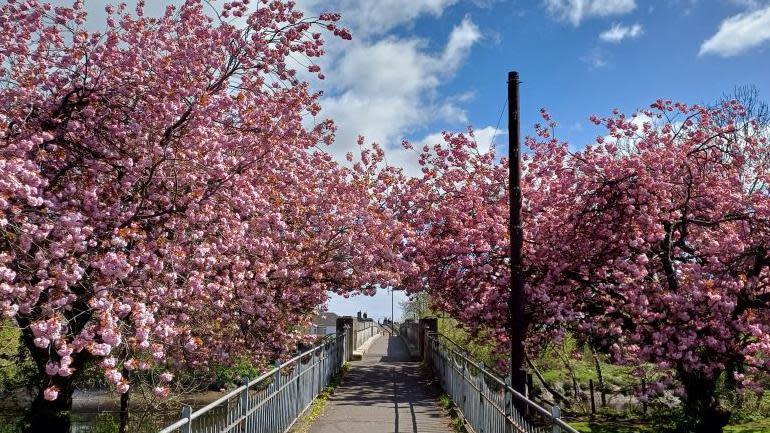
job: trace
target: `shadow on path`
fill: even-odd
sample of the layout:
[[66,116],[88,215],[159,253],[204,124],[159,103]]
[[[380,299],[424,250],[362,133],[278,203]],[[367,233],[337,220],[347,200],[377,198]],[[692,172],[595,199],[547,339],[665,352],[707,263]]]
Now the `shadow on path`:
[[451,432],[450,420],[439,405],[437,395],[430,378],[426,376],[417,362],[411,362],[409,353],[401,338],[384,336],[378,339],[361,361],[351,363],[351,369],[330,400],[323,416],[311,426],[310,433],[418,433]]

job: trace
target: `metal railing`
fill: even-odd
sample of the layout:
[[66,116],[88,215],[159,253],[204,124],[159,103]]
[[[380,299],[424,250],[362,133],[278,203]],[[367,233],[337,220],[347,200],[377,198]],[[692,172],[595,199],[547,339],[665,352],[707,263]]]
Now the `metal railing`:
[[377,322],[371,321],[357,321],[353,330],[354,334],[354,348],[357,349],[361,347],[368,339],[380,333],[380,326]]
[[443,389],[451,398],[464,419],[475,433],[510,433],[515,432],[538,433],[579,433],[560,418],[560,408],[555,405],[547,409],[530,400],[513,389],[508,382],[500,378],[485,368],[483,364],[472,359],[450,340],[438,333],[429,333],[426,337],[425,359],[435,375],[440,381]]
[[285,433],[339,372],[345,360],[346,334],[340,333],[329,338],[313,348],[300,354],[251,381],[245,380],[243,385],[215,401],[193,412],[191,406],[184,406],[180,420],[160,431],[160,433],[224,433],[228,432],[267,433]]
[[399,322],[392,322],[388,320],[385,320],[380,326],[383,331],[386,332],[391,335],[394,335],[398,333],[400,325]]
[[399,325],[398,330],[399,333],[402,337],[411,350],[415,350],[419,348],[419,337],[420,327],[419,323],[411,320],[407,320]]

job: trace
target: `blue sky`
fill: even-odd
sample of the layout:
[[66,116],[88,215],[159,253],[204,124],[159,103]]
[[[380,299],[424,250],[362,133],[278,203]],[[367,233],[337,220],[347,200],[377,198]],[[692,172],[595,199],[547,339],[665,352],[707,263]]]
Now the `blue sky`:
[[[486,36],[470,53],[465,64],[447,87],[448,91],[472,90],[477,97],[465,106],[471,124],[488,125],[495,120],[504,95],[504,70],[515,69],[521,72],[523,122],[527,130],[536,121],[539,107],[548,107],[561,125],[559,133],[580,146],[592,140],[598,133],[586,120],[589,115],[607,113],[614,108],[630,110],[646,106],[658,97],[694,102],[710,102],[737,85],[755,84],[766,98],[770,97],[770,58],[767,42],[728,58],[721,51],[700,53],[702,44],[715,34],[724,19],[748,11],[746,6],[726,1],[702,0],[697,2],[683,1],[638,2],[631,12],[605,17],[586,17],[576,24],[555,19],[539,2],[502,2],[488,9],[474,9],[468,5],[458,5],[448,9],[444,17],[448,22],[469,14]],[[640,29],[635,36],[615,42],[602,39],[600,35],[614,26]],[[447,31],[445,21],[425,19],[425,24],[414,29],[425,29],[427,37],[438,38]],[[765,26],[770,26],[770,13],[765,13]]]
[[[590,114],[609,113],[614,107],[631,112],[661,97],[691,102],[712,102],[738,85],[755,84],[767,100],[770,95],[770,1],[723,0],[673,0],[665,1],[625,0],[463,0],[378,0],[379,11],[411,9],[401,14],[361,14],[372,7],[370,1],[344,0],[334,3],[306,0],[312,10],[330,8],[342,11],[345,22],[353,29],[353,43],[332,44],[327,76],[327,114],[336,119],[342,130],[336,147],[348,150],[356,134],[396,147],[402,137],[417,141],[434,140],[440,130],[460,130],[469,125],[488,133],[496,125],[505,99],[505,83],[507,70],[519,70],[522,78],[522,118],[526,133],[537,120],[540,107],[548,107],[560,125],[558,134],[580,148],[600,133],[586,121]],[[394,148],[393,163],[405,163],[404,157]],[[452,36],[465,41],[452,50]],[[403,115],[381,113],[389,108]],[[505,136],[495,141],[505,145]]]
[[[319,0],[297,0],[298,6],[312,16],[328,10],[341,12],[354,37],[352,41],[330,40],[327,56],[320,62],[327,79],[313,82],[316,89],[324,90],[322,118],[333,117],[338,125],[337,141],[329,150],[339,158],[356,149],[356,137],[360,134],[383,145],[389,162],[403,167],[410,173],[418,172],[415,155],[400,148],[401,139],[430,144],[438,142],[442,130],[460,131],[472,124],[482,147],[489,145],[494,136],[500,153],[506,151],[505,116],[496,128],[505,99],[507,71],[519,70],[522,80],[522,120],[525,134],[531,131],[542,107],[548,108],[560,124],[556,134],[579,149],[602,132],[587,121],[591,114],[607,114],[615,108],[628,112],[647,106],[659,97],[694,103],[710,103],[738,85],[757,85],[762,99],[770,99],[770,0]],[[329,309],[345,315],[364,310],[378,318],[390,316],[390,296],[385,291],[374,297],[331,298]],[[106,0],[84,0],[90,13],[89,27],[102,27]],[[148,13],[160,13],[171,1],[149,0]],[[59,4],[71,4],[72,0],[54,0]]]

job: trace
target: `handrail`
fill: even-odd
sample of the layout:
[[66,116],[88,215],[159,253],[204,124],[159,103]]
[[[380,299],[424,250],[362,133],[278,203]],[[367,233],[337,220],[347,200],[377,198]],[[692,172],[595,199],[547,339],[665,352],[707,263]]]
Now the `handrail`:
[[353,339],[354,349],[358,349],[359,347],[363,346],[368,339],[379,333],[379,329],[382,328],[380,324],[371,320],[367,320],[361,321],[354,322],[353,333],[354,338]]
[[[294,380],[299,381],[301,376],[308,371],[301,371],[302,359],[320,350],[326,349],[330,346],[334,346],[336,359],[335,365],[327,367],[337,371],[345,358],[338,355],[344,348],[344,341],[346,337],[344,333],[339,333],[324,337],[320,342],[311,348],[298,354],[282,363],[277,363],[275,367],[265,372],[255,379],[249,381],[229,392],[223,396],[193,412],[186,406],[180,419],[163,429],[158,433],[170,433],[181,428],[185,431],[191,431],[190,426],[196,420],[217,408],[227,404],[230,400],[239,395],[243,396],[253,386],[263,382],[278,373],[287,366],[295,364],[298,369],[296,378],[292,379],[255,406],[244,410],[241,416],[235,420],[235,426],[243,421],[277,394],[282,391]],[[233,426],[225,427],[224,431],[230,430]],[[326,373],[319,370],[318,375]],[[311,382],[315,386],[316,382]]]
[[[442,344],[441,339],[448,341],[450,345],[443,344],[443,350],[451,353],[453,359],[460,358],[466,367],[468,365],[480,372],[483,376],[504,389],[505,393],[525,405],[533,411],[538,413],[550,422],[553,426],[569,433],[580,433],[560,418],[560,410],[558,406],[554,405],[549,411],[512,388],[507,381],[500,378],[492,371],[486,369],[482,363],[470,357],[468,352],[448,337],[437,332],[430,332],[425,336],[429,343],[434,343],[440,351]],[[520,417],[522,421],[517,421],[516,417],[503,412],[501,407],[498,407],[492,404],[508,422],[516,425],[518,422],[526,424],[528,422]],[[481,397],[485,398],[491,402],[488,397],[484,395],[483,390],[479,388],[474,384],[469,382],[470,386],[480,393]],[[461,379],[467,382],[469,379],[465,374],[465,367],[463,367]],[[537,431],[533,426],[525,425],[526,431]],[[433,371],[438,375],[443,372]],[[444,389],[451,394],[452,391]],[[445,378],[439,377],[440,381]],[[460,350],[457,350],[451,346],[453,346]]]

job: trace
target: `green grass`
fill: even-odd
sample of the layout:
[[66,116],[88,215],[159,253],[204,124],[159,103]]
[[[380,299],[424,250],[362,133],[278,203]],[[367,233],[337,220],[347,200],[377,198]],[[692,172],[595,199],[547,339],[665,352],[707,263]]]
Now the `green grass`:
[[479,343],[479,341],[489,341],[485,338],[471,339],[469,334],[461,327],[455,319],[442,317],[438,319],[438,332],[462,346],[466,350],[477,360],[481,361],[487,366],[495,366],[497,357],[493,350],[493,346],[483,343]]
[[466,433],[467,429],[465,428],[465,424],[459,413],[456,409],[453,400],[448,394],[444,393],[439,396],[439,402],[442,408],[446,410],[451,420],[451,425],[454,430],[459,433]]
[[[569,422],[570,425],[582,433],[651,433],[660,431],[660,429],[649,425],[644,424],[637,420],[629,419],[614,419],[598,418],[594,421],[588,420]],[[770,433],[770,418],[764,420],[728,426],[724,429],[724,433]]]
[[725,433],[770,433],[770,417],[768,419],[729,426],[724,429]]
[[586,421],[570,422],[569,424],[580,432],[583,433],[652,433],[656,431],[652,428],[632,421],[616,421],[598,420],[596,421]]
[[[573,338],[567,337],[564,342],[552,345],[542,352],[538,358],[534,360],[534,364],[539,368],[545,380],[551,384],[558,382],[571,386],[572,379],[568,370],[565,366],[565,360],[571,365],[575,377],[582,389],[586,390],[591,379],[598,387],[598,381],[595,363],[591,350],[586,347],[581,348]],[[600,365],[605,383],[608,387],[613,386],[623,388],[638,384],[638,380],[632,374],[632,367],[609,364],[600,355]]]
[[30,378],[35,372],[35,368],[26,351],[20,344],[21,333],[15,323],[7,319],[0,319],[0,395],[6,392],[28,385]]
[[[572,396],[573,388],[572,374],[584,393],[589,390],[589,380],[593,381],[598,390],[599,385],[595,362],[592,351],[587,347],[580,347],[574,338],[568,337],[562,342],[553,343],[540,354],[533,362],[549,385],[556,387],[568,398]],[[584,402],[572,406],[570,414],[579,418],[572,425],[583,433],[652,433],[671,429],[675,422],[671,417],[672,414],[658,416],[650,414],[648,419],[657,419],[657,425],[650,425],[649,421],[644,421],[637,412],[639,408],[618,409],[614,411],[610,409],[602,409],[596,417],[588,418],[585,412],[589,410],[588,403]],[[724,429],[726,433],[770,433],[770,391],[760,397],[750,396],[743,400],[732,401],[729,397],[723,396],[723,402],[733,414],[730,425]],[[439,331],[466,349],[475,358],[490,366],[494,366],[497,358],[488,339],[480,338],[473,339],[456,321],[450,318],[441,318],[438,322]],[[634,367],[615,365],[608,362],[605,356],[599,355],[601,369],[609,397],[615,392],[629,395],[642,386],[641,379],[633,374]],[[648,381],[655,377],[657,371],[652,365],[643,365]],[[533,384],[535,388],[542,388],[541,384],[536,377]],[[446,397],[448,410],[452,401]],[[571,375],[566,365],[568,363],[573,371]]]

